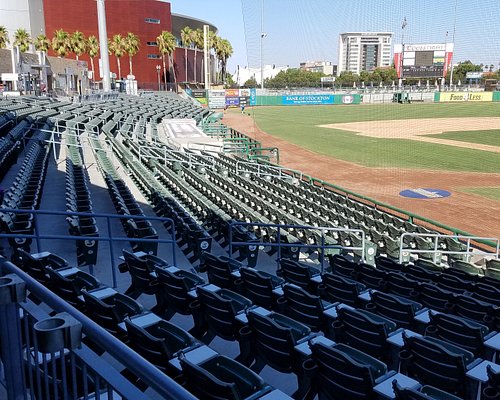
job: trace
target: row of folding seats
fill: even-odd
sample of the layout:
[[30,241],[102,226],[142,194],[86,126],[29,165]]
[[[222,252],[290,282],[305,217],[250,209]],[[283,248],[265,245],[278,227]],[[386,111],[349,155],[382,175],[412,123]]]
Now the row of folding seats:
[[15,113],[11,112],[0,111],[0,135],[2,135],[7,132],[15,126],[16,122],[16,117]]
[[[3,200],[2,207],[7,208],[33,210],[38,209],[40,203],[47,166],[47,162],[50,148],[46,142],[49,136],[48,132],[51,127],[50,123],[44,123],[42,127],[34,132],[27,150],[27,154],[21,167],[12,185],[5,193]],[[33,214],[29,213],[4,212],[0,214],[2,231],[11,234],[32,234],[35,228]],[[9,242],[15,251],[19,246],[29,250],[31,239],[23,238],[9,238]]]
[[[104,151],[98,139],[93,137],[91,141],[95,156],[107,186],[112,201],[118,214],[125,216],[131,216],[144,217],[144,213],[127,186],[119,177],[111,161]],[[128,237],[135,239],[158,239],[158,234],[149,220],[141,218],[120,218],[120,221]],[[158,249],[158,244],[155,242],[143,242],[134,240],[131,244],[133,248],[147,253],[156,254]]]
[[[66,206],[68,211],[92,214],[93,208],[88,183],[88,176],[83,164],[78,145],[78,139],[74,130],[68,130],[66,138],[68,155],[66,162]],[[69,234],[76,236],[83,236],[88,239],[76,241],[77,264],[80,266],[87,265],[95,265],[97,259],[98,241],[91,238],[99,235],[98,230],[97,223],[94,217],[88,216],[75,216],[66,217],[69,227]]]
[[21,121],[11,129],[8,132],[5,136],[0,139],[0,181],[4,177],[13,164],[17,161],[17,157],[24,147],[24,139],[29,138],[33,121],[31,117],[27,117]]

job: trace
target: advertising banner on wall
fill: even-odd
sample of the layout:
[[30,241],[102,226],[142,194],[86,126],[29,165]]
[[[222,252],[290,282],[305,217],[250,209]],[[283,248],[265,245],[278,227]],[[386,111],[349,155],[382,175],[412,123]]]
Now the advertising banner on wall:
[[226,95],[225,100],[225,104],[228,106],[239,106],[240,102],[239,101],[239,97],[236,96],[228,97]]
[[493,92],[440,92],[440,102],[484,102],[493,100]]
[[225,90],[209,90],[208,93],[208,106],[215,109],[218,108],[225,108],[226,103],[225,96]]
[[228,97],[236,97],[240,95],[239,93],[239,89],[226,89],[225,92],[225,96]]
[[250,91],[250,106],[253,106],[257,104],[256,88],[251,88]]
[[334,95],[286,95],[282,97],[282,105],[302,105],[334,104]]
[[192,97],[197,98],[205,98],[206,96],[206,91],[203,89],[191,89],[190,88]]

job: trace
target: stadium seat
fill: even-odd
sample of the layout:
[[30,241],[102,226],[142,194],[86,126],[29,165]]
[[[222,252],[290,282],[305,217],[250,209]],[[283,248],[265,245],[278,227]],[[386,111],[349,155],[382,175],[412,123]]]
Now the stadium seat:
[[395,381],[393,383],[393,388],[396,400],[460,400],[460,398],[449,393],[428,385],[424,385],[417,389],[407,387],[403,388]]
[[218,355],[198,364],[191,362],[185,357],[180,357],[180,363],[182,368],[182,372],[186,387],[192,393],[201,399],[214,400],[219,400],[223,399],[232,400],[236,400],[255,399],[261,397],[272,389],[258,375],[236,361],[222,355]]
[[311,278],[320,274],[320,271],[316,268],[297,261],[283,258],[280,261],[280,270],[278,271],[287,282],[292,283],[309,291],[313,292],[314,290],[311,280]]
[[372,388],[377,384],[388,379],[396,373],[394,370],[387,374],[387,366],[382,362],[352,347],[343,344],[339,344],[332,346],[328,346],[320,342],[311,345],[312,355],[312,362],[314,363],[312,383],[312,394],[318,394],[320,399],[330,400],[347,399],[357,400],[366,399],[376,399],[376,394]]
[[474,360],[474,355],[470,352],[459,347],[435,338],[427,337],[408,336],[403,332],[404,347],[400,354],[400,363],[401,372],[411,377],[415,377],[422,385],[430,385],[435,387],[457,395],[463,397],[466,391],[466,372],[471,367]]
[[274,289],[281,286],[284,282],[284,280],[280,278],[270,274],[250,268],[242,267],[239,270],[241,277],[239,283],[237,280],[236,284],[239,288],[242,294],[253,302],[253,304],[269,309],[275,309],[278,296],[272,292]]
[[322,279],[321,290],[318,288],[321,297],[332,303],[339,302],[353,307],[357,307],[360,305],[358,295],[367,288],[362,284],[353,280],[331,273],[322,274]]
[[402,327],[406,329],[414,329],[414,320],[416,312],[422,309],[422,305],[418,303],[399,296],[378,291],[371,291],[371,301],[366,305],[366,309],[390,320],[396,323],[398,327]]

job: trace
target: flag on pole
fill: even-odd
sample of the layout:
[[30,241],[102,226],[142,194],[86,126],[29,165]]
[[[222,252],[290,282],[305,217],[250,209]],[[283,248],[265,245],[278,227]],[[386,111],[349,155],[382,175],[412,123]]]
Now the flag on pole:
[[405,16],[402,22],[402,29],[404,29],[407,25],[407,21]]

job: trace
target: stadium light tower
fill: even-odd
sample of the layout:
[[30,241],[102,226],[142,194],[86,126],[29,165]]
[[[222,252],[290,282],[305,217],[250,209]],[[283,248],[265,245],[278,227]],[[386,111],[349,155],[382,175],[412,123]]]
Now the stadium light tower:
[[101,66],[103,89],[104,92],[111,92],[110,76],[109,57],[108,50],[107,33],[106,20],[105,7],[104,0],[97,0],[98,29],[99,34]]

